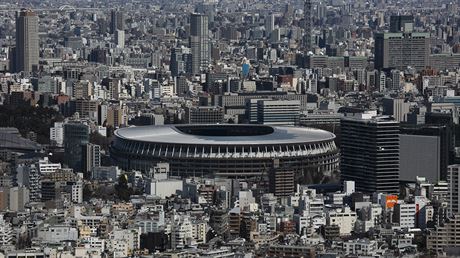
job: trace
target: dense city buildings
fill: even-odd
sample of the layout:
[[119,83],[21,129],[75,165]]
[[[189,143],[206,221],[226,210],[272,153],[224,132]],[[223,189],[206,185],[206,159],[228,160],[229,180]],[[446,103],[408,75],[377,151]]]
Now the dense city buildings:
[[372,0],[317,1],[305,0],[269,1],[192,0],[188,1],[56,0],[24,1],[2,0],[0,4],[0,257],[147,257],[450,257],[459,257],[460,189],[460,27],[459,2],[450,0]]

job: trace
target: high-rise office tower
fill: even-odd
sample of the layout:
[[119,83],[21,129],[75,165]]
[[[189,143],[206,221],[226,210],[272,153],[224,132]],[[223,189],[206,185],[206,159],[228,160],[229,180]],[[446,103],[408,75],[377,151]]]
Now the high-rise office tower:
[[182,49],[180,48],[173,48],[171,49],[170,64],[170,70],[173,77],[175,77],[184,72],[185,71],[184,67],[184,63],[182,57]]
[[116,45],[120,48],[124,48],[125,46],[125,31],[123,30],[116,30],[115,35],[115,41]]
[[429,60],[428,61],[430,46],[430,33],[412,32],[398,32],[396,33],[375,33],[375,68],[379,70],[386,69],[395,69],[404,70],[408,67],[412,67],[419,71],[425,68],[428,64]]
[[112,34],[116,34],[114,33],[118,30],[124,30],[125,21],[124,18],[124,14],[122,11],[116,10],[112,10],[111,13],[111,20],[110,29]]
[[82,152],[83,152],[82,156],[83,160],[82,159],[83,167],[83,172],[85,176],[85,177],[89,178],[91,176],[88,172],[92,172],[93,168],[96,167],[100,167],[101,165],[101,159],[100,146],[98,145],[89,143],[82,147]]
[[274,29],[275,25],[275,19],[274,14],[268,14],[265,18],[265,27],[266,37],[269,38],[271,34]]
[[64,125],[64,141],[65,159],[69,167],[73,169],[77,172],[81,172],[83,168],[82,164],[83,148],[85,146],[89,143],[89,127],[82,123],[69,123]]
[[207,15],[210,23],[213,23],[215,19],[216,13],[216,8],[215,4],[211,1],[207,2],[205,1],[202,3],[198,3],[195,10],[196,10],[197,13],[199,13]]
[[39,61],[39,48],[38,25],[38,17],[33,11],[29,10],[22,10],[16,14],[16,33],[15,68],[15,72],[20,72],[22,71],[28,74],[33,71],[34,67],[38,67]]
[[190,41],[190,45],[192,56],[192,73],[197,74],[202,71],[207,69],[210,63],[210,46],[208,24],[208,16],[201,14],[192,13],[191,16]]
[[306,50],[307,51],[311,51],[312,45],[312,40],[311,42],[312,34],[312,14],[311,16],[312,7],[311,0],[305,0],[304,7],[304,18],[305,26],[304,28],[305,32],[304,41],[304,46]]
[[460,211],[460,164],[457,164],[453,165],[449,165],[448,168],[447,178],[448,186],[448,190],[449,194],[448,198],[449,206],[448,213],[449,215],[458,214]]
[[366,114],[362,114],[359,116],[345,117],[341,122],[341,177],[342,181],[355,181],[357,191],[372,193],[372,192],[395,193],[399,193],[399,123],[386,117],[379,117]]

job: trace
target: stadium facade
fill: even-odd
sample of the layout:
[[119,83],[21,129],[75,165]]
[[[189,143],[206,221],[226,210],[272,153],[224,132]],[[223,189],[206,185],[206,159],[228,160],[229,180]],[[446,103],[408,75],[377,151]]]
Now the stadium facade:
[[339,163],[339,156],[338,149],[334,143],[335,135],[326,131],[302,127],[278,127],[263,125],[227,125],[172,125],[131,127],[119,129],[115,133],[115,139],[112,143],[110,150],[112,160],[123,169],[147,172],[159,162],[166,162],[170,164],[171,175],[184,177],[193,176],[211,176],[231,178],[249,178],[259,176],[272,168],[294,171],[300,177],[310,173],[328,174],[338,169]]

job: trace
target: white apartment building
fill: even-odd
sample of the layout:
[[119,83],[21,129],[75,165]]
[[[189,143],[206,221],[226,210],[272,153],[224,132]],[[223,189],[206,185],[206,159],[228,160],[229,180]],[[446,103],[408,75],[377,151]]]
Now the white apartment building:
[[335,225],[339,226],[340,230],[340,235],[350,235],[353,230],[355,222],[356,222],[357,218],[357,214],[348,207],[344,207],[343,209],[332,210],[332,211],[327,212],[326,219],[326,225],[331,226],[331,225]]
[[162,179],[164,180],[151,179],[148,183],[147,181],[146,189],[146,193],[150,195],[159,197],[164,198],[169,197],[173,195],[177,195],[182,192],[183,188],[183,182],[182,180],[174,179]]
[[41,160],[38,162],[38,166],[40,174],[42,174],[53,173],[62,168],[61,164],[59,163],[50,163],[50,162],[47,156],[45,158]]
[[55,143],[57,146],[61,147],[63,146],[64,136],[64,123],[60,122],[55,122],[53,127],[50,128],[50,141],[51,143]]
[[59,244],[64,241],[77,241],[78,239],[78,231],[76,228],[67,226],[48,226],[50,227],[45,227],[40,229],[38,232],[38,238],[44,242],[42,243],[51,244]]
[[416,212],[416,204],[398,203],[394,206],[393,221],[393,222],[398,223],[401,228],[414,228],[415,226]]
[[12,228],[10,223],[6,222],[3,217],[3,214],[0,214],[0,246],[6,246],[12,244],[13,234]]
[[179,249],[191,244],[193,237],[193,226],[188,216],[177,216],[171,226],[171,245],[173,249]]
[[114,229],[109,235],[109,239],[107,244],[109,248],[115,252],[117,252],[120,257],[132,256],[134,250],[140,249],[140,235],[138,229]]
[[105,244],[105,239],[102,239],[98,237],[88,237],[81,240],[85,248],[92,249],[96,249],[102,252],[105,250],[106,242]]
[[354,255],[365,256],[370,255],[375,255],[376,251],[377,251],[378,247],[377,241],[373,240],[363,239],[358,239],[354,240],[350,240],[346,242],[343,243],[343,246],[344,254],[349,255],[349,254]]
[[80,204],[83,203],[83,186],[81,182],[77,182],[76,184],[72,185],[71,196],[72,202]]
[[202,221],[194,221],[192,225],[192,233],[194,241],[198,244],[201,244],[206,243],[207,224],[206,222]]

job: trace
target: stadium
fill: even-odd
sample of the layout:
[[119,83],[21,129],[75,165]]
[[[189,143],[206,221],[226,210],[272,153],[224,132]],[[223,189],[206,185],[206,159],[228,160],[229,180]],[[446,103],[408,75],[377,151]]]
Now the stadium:
[[317,129],[298,127],[284,127],[261,125],[242,125],[219,124],[215,125],[175,125],[131,127],[119,129],[115,132],[115,138],[111,145],[110,151],[111,157],[115,164],[126,170],[137,170],[146,172],[158,162],[170,162],[170,175],[184,177],[193,176],[208,176],[232,178],[246,178],[257,177],[273,167],[293,171],[304,178],[308,173],[321,174],[328,174],[338,169],[339,157],[338,150],[334,142],[335,134]]

